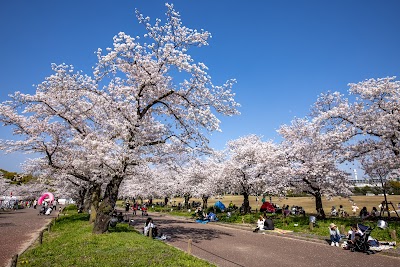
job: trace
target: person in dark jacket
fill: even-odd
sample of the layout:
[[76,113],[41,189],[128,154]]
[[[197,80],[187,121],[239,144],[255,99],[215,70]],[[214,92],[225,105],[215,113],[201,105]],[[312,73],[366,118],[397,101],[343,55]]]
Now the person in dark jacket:
[[264,220],[265,218],[264,225],[264,230],[274,230],[274,223],[273,221],[269,216],[265,215]]

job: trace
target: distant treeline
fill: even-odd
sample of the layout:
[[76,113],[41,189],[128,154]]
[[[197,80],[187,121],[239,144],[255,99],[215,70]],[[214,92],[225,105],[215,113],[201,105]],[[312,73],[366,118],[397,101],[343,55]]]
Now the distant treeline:
[[25,174],[23,175],[16,172],[10,172],[3,169],[0,169],[0,171],[3,175],[4,178],[10,180],[10,183],[15,184],[21,184],[26,183],[30,181],[35,178],[30,174]]
[[[376,195],[379,194],[383,194],[383,188],[380,186],[366,186],[362,187],[356,187],[352,190],[355,195],[364,195],[368,193],[371,193]],[[392,195],[400,195],[400,181],[388,181],[386,186],[386,190],[387,194]]]

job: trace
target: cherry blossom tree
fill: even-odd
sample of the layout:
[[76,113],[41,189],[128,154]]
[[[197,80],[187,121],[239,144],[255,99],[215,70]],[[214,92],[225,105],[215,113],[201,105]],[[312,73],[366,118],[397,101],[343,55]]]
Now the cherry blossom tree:
[[312,195],[315,199],[316,209],[319,216],[325,217],[325,213],[323,209],[322,200],[323,195],[329,197],[339,195],[350,195],[348,178],[349,174],[339,168],[339,165],[342,161],[342,138],[334,131],[327,131],[319,124],[314,121],[306,119],[296,119],[289,125],[282,125],[278,131],[284,139],[282,145],[286,151],[287,162],[290,167],[287,173],[284,177],[287,184],[297,191],[304,192]]
[[223,162],[220,161],[218,157],[215,157],[215,152],[206,158],[201,160],[197,160],[197,166],[195,174],[196,179],[196,183],[193,192],[193,196],[197,197],[202,199],[203,205],[202,203],[202,208],[205,209],[208,207],[208,200],[211,196],[215,196],[218,192],[219,188],[218,181],[222,174],[223,170]]
[[189,199],[192,197],[197,197],[202,199],[203,203],[203,208],[207,208],[207,203],[210,196],[214,195],[218,187],[215,178],[219,176],[222,168],[211,158],[199,158],[193,159],[180,166],[176,168],[177,172],[175,177],[179,177],[174,184],[175,184],[176,195],[181,195],[185,201],[185,208],[189,208]]
[[228,142],[226,152],[227,157],[222,174],[219,181],[221,186],[232,192],[237,192],[244,196],[243,208],[243,212],[250,212],[249,197],[252,194],[259,194],[275,188],[277,192],[281,186],[278,176],[278,172],[280,160],[277,161],[280,149],[271,141],[267,142],[263,142],[259,136],[255,135],[250,135],[234,140]]
[[384,178],[382,184],[396,176],[399,170],[400,166],[399,156],[400,152],[400,106],[399,102],[400,82],[395,80],[395,76],[377,79],[370,79],[357,83],[353,83],[349,84],[349,91],[350,97],[355,101],[351,101],[338,92],[322,94],[314,105],[313,114],[319,121],[323,125],[327,128],[334,129],[341,134],[346,147],[346,156],[349,161],[355,160],[359,161],[366,173],[373,178]]
[[3,173],[0,172],[0,194],[1,196],[5,194],[10,187],[11,186],[10,183],[9,179],[5,179]]
[[107,48],[105,55],[100,48],[97,53],[98,62],[94,69],[93,78],[76,71],[72,66],[62,65],[53,65],[54,74],[37,86],[36,94],[30,95],[17,92],[9,100],[0,104],[0,122],[14,127],[14,134],[21,135],[24,139],[1,142],[1,149],[11,152],[17,151],[34,152],[44,156],[37,161],[42,165],[45,161],[48,167],[58,172],[58,177],[72,176],[89,184],[105,188],[102,194],[102,201],[98,208],[93,233],[103,233],[107,231],[111,211],[115,205],[122,181],[134,173],[134,168],[162,154],[168,154],[168,149],[172,146],[189,146],[195,148],[207,147],[207,133],[219,130],[219,120],[215,114],[236,115],[238,104],[234,101],[231,89],[235,81],[231,79],[221,86],[214,86],[205,64],[194,60],[188,53],[190,47],[208,45],[209,32],[193,30],[182,25],[179,13],[175,11],[172,5],[167,4],[166,21],[163,25],[158,18],[152,25],[149,18],[136,11],[139,23],[143,24],[147,32],[143,37],[132,37],[122,32],[115,36],[113,48]]

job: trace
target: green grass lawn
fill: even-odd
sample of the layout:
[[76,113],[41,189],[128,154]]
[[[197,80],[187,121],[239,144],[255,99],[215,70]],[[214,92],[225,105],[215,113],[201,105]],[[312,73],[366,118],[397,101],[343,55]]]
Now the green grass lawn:
[[50,232],[45,232],[43,238],[43,245],[38,244],[38,243],[21,255],[18,260],[18,266],[83,266],[87,267],[92,266],[200,266],[215,266],[207,262],[187,254],[161,241],[151,239],[140,234],[132,229],[126,224],[118,224],[116,228],[105,234],[95,235],[91,233],[93,226],[88,223],[89,216],[85,214],[78,214],[68,211],[70,215],[66,215],[58,219]]

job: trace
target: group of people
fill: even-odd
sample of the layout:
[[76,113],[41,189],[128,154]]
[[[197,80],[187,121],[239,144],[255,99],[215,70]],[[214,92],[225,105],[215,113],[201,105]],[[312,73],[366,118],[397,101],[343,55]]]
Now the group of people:
[[272,219],[268,216],[265,213],[264,215],[260,215],[260,216],[257,222],[257,226],[253,232],[257,232],[261,230],[274,230],[274,223]]
[[[345,218],[343,217],[347,217],[349,216],[348,214],[343,207],[343,205],[341,205],[340,204],[339,209],[335,209],[337,208],[334,206],[332,206],[330,213],[331,216],[337,216],[341,217]],[[357,208],[358,210],[358,207]]]
[[163,234],[162,233],[158,227],[156,227],[151,217],[148,217],[146,221],[143,230],[143,234],[146,236],[150,236],[151,233],[151,237],[154,238],[158,239],[163,240],[167,239],[167,236]]
[[209,221],[218,221],[218,218],[217,218],[215,213],[211,212],[207,213],[205,213],[201,207],[198,207],[195,211],[194,215],[197,221],[198,220],[211,222]]
[[[339,247],[339,242],[341,241],[342,237],[342,236],[337,226],[333,223],[331,223],[329,227],[329,232],[330,236],[331,246],[335,246]],[[353,224],[347,234],[347,243],[351,245],[356,243],[359,238],[363,235],[363,232],[358,228],[357,224]]]
[[146,204],[141,204],[141,205],[136,202],[135,201],[132,205],[129,201],[126,201],[125,206],[125,212],[129,212],[130,208],[132,210],[132,214],[135,215],[137,215],[137,211],[140,211],[142,216],[148,216],[148,209]]
[[[365,206],[357,213],[357,212],[359,209],[359,207],[355,204],[357,203],[353,203],[351,208],[353,216],[355,216],[359,215],[360,218],[364,220],[370,217],[376,217],[380,216],[380,211],[375,207],[374,206],[370,212],[369,212]],[[338,210],[335,206],[332,206],[330,213],[331,217],[332,216],[346,217],[349,216],[347,212],[344,210],[343,205],[340,205]]]
[[[43,200],[42,205],[39,211],[39,215],[50,215],[53,210],[56,210],[57,206],[57,200],[54,200],[50,203],[46,202],[48,201],[44,201]],[[36,210],[37,203],[35,199],[34,203],[34,207]]]
[[[340,242],[342,238],[347,238],[347,239],[344,244],[344,249],[348,249],[352,247],[362,238],[365,233],[360,229],[359,225],[355,224],[351,225],[350,229],[347,234],[347,236],[341,234],[337,226],[333,223],[331,223],[329,227],[329,232],[330,236],[331,246],[335,246],[339,247],[339,242]],[[365,240],[372,246],[379,246],[379,242],[370,236],[368,236],[368,240]]]

